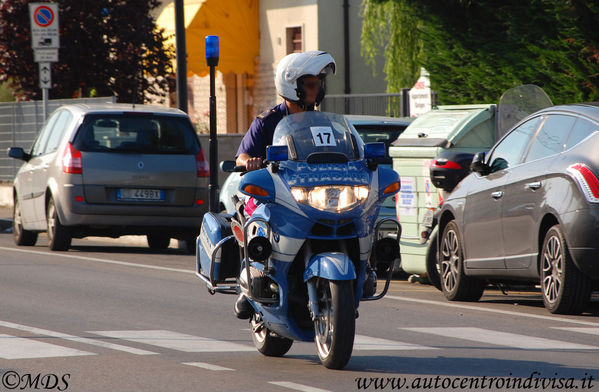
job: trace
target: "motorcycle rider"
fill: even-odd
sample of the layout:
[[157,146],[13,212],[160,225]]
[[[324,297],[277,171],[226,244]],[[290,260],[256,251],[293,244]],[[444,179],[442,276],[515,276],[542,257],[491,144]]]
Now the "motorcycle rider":
[[[247,171],[260,169],[266,156],[266,146],[271,145],[275,128],[282,118],[287,115],[312,110],[321,103],[325,95],[324,80],[329,73],[335,73],[336,64],[333,58],[329,53],[322,51],[307,51],[309,52],[293,53],[284,57],[277,66],[275,76],[275,85],[278,95],[282,97],[284,101],[259,115],[254,119],[241,142],[236,155],[236,165],[245,166]],[[241,319],[247,319],[251,317],[253,310],[245,294],[241,293],[236,302],[234,310],[237,317]],[[251,214],[255,208],[255,201],[251,198],[246,205],[246,211]]]

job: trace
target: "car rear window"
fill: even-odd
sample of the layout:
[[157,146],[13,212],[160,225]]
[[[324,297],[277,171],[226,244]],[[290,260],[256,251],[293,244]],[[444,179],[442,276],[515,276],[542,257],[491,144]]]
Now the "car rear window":
[[79,151],[96,152],[123,152],[155,154],[197,154],[200,150],[199,142],[189,120],[185,117],[137,114],[94,114],[86,116],[74,141],[74,145]]

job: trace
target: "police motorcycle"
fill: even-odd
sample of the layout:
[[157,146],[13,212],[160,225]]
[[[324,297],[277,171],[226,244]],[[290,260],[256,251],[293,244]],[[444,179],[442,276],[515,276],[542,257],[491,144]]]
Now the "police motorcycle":
[[[264,168],[246,173],[241,178],[238,192],[258,202],[255,210],[249,216],[244,198],[235,196],[236,214],[205,214],[197,244],[197,276],[204,281],[211,293],[244,293],[253,309],[250,324],[251,335],[258,351],[267,356],[283,356],[290,348],[294,340],[315,342],[320,361],[327,368],[342,369],[351,358],[360,301],[380,300],[388,290],[395,260],[399,258],[400,223],[392,218],[377,219],[378,211],[383,200],[396,194],[400,187],[399,176],[393,170],[378,166],[377,161],[386,155],[384,143],[364,143],[341,115],[314,111],[291,114],[280,121],[274,133],[273,145],[268,147]],[[396,227],[396,237],[382,237],[381,223],[392,221]],[[377,291],[377,272],[386,274],[384,287]],[[221,163],[221,168],[231,172],[234,161]],[[232,169],[242,171],[243,166]]]

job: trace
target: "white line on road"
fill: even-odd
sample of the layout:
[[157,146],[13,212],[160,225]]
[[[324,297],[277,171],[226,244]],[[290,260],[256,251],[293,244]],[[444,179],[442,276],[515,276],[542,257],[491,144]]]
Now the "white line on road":
[[18,324],[4,321],[0,321],[0,326],[3,327],[20,330],[33,333],[34,334],[48,336],[81,343],[98,346],[115,350],[122,351],[138,355],[153,355],[157,353],[111,343],[102,341],[85,338],[48,330]]
[[435,349],[437,348],[423,346],[414,344],[372,337],[361,335],[356,335],[354,341],[354,350],[420,350]]
[[291,382],[281,381],[270,381],[269,384],[271,384],[279,386],[286,388],[304,392],[331,392],[328,390],[320,389]]
[[186,363],[182,363],[185,365],[193,366],[209,370],[216,371],[235,371],[235,369],[228,368],[220,366],[207,363],[199,362],[190,362]]
[[89,331],[92,333],[113,338],[121,339],[165,348],[175,350],[187,352],[226,352],[255,351],[255,348],[252,346],[190,335],[166,330],[129,330],[125,331]]
[[0,334],[0,358],[9,359],[41,358],[56,357],[80,356],[89,355],[96,355],[93,353],[74,349],[38,341],[4,334]]
[[599,335],[599,328],[595,328],[577,327],[551,327],[554,329],[577,332],[582,333],[595,335]]
[[384,298],[401,301],[412,302],[430,305],[436,305],[448,308],[455,308],[473,310],[493,313],[516,316],[540,319],[576,324],[586,325],[599,327],[599,323],[574,319],[570,319],[566,318],[547,315],[548,316],[533,314],[529,314],[518,312],[487,308],[476,306],[465,305],[457,304],[445,301],[437,301],[421,299],[402,297],[387,295]]
[[132,267],[141,268],[164,271],[176,272],[196,275],[194,270],[190,270],[173,268],[149,265],[113,260],[66,254],[62,252],[58,253],[54,253],[38,251],[0,247],[1,250],[34,254],[64,258],[69,258],[117,265]]
[[425,333],[441,336],[461,339],[495,345],[512,347],[521,349],[540,350],[552,350],[556,349],[579,350],[599,350],[599,347],[566,342],[517,334],[471,327],[436,327],[428,328],[401,328],[399,329]]

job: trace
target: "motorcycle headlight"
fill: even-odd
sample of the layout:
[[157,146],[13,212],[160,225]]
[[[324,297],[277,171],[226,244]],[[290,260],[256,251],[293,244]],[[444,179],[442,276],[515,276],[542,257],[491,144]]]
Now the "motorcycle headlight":
[[291,187],[291,192],[296,201],[303,204],[308,205],[319,210],[333,212],[339,212],[353,208],[366,200],[369,194],[369,186],[351,186],[333,185],[331,186],[318,186],[309,188],[301,187]]

